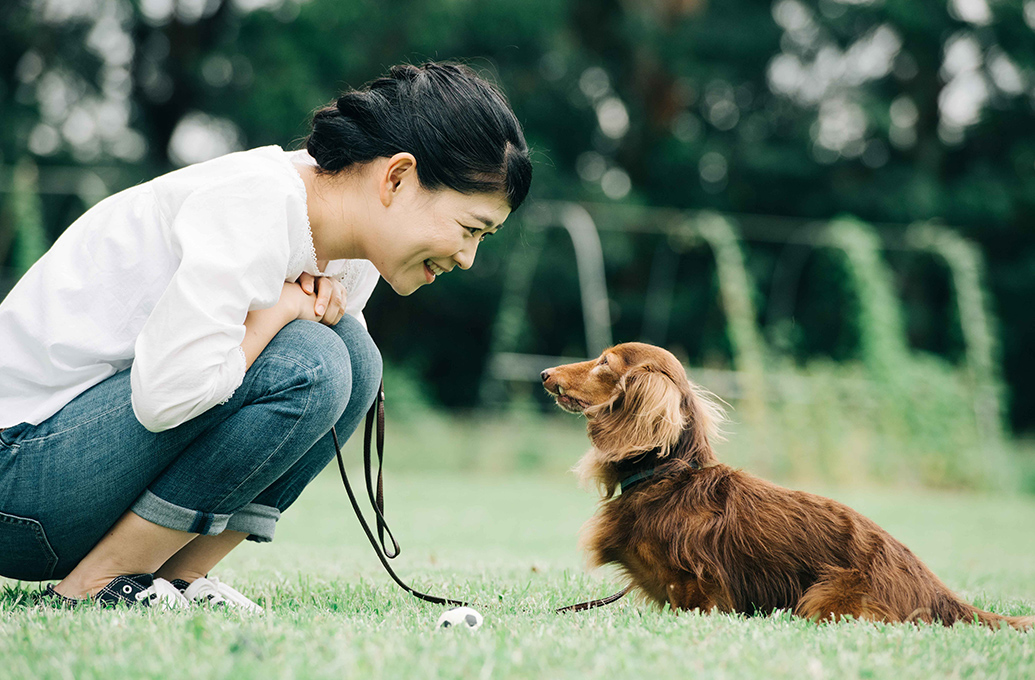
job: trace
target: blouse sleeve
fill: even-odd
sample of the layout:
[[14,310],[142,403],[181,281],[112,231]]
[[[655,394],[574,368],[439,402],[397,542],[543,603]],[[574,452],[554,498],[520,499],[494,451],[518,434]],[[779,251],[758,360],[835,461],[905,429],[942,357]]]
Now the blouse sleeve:
[[152,433],[174,428],[228,399],[244,379],[246,361],[241,344],[245,336],[244,319],[250,310],[271,307],[279,300],[289,259],[287,190],[274,176],[254,174],[232,176],[229,180],[191,192],[173,217],[169,229],[170,248],[182,259],[172,278],[135,341],[135,356],[131,371],[132,406],[137,419]]

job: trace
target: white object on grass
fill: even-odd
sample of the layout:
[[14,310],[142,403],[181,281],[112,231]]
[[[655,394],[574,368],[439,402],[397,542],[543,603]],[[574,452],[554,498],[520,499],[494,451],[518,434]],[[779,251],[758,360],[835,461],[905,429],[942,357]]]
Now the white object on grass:
[[480,627],[483,622],[483,617],[479,612],[469,607],[458,607],[446,611],[440,616],[437,622],[436,627],[441,629],[455,627],[463,627],[473,629]]

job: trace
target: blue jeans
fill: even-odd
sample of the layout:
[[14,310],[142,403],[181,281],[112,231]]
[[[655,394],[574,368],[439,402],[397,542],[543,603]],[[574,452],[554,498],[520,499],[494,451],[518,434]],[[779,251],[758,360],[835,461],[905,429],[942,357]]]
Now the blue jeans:
[[128,370],[120,372],[83,393],[37,427],[23,423],[0,432],[0,575],[21,580],[63,579],[127,510],[164,527],[210,536],[229,529],[248,533],[250,541],[272,541],[276,520],[335,455],[329,430],[334,426],[342,442],[352,434],[373,402],[381,379],[381,357],[369,334],[356,319],[346,314],[334,328],[303,320],[292,321],[277,334],[253,364],[230,400],[175,428],[155,434],[147,430],[134,418]]

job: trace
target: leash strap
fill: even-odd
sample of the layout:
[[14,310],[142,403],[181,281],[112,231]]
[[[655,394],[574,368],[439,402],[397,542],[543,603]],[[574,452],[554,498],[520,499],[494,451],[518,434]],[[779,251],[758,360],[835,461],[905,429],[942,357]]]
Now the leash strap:
[[[387,560],[398,556],[401,550],[384,517],[383,468],[385,424],[384,405],[385,395],[382,381],[375,401],[367,415],[364,436],[364,476],[369,499],[375,515],[378,535],[376,539],[365,518],[347,476],[339,443],[334,426],[331,431],[341,478],[353,509],[377,557],[391,578],[405,591],[419,599],[435,604],[455,606],[473,606],[468,602],[435,596],[418,591],[407,584],[394,572]],[[556,609],[555,613],[577,612],[607,605],[626,595],[631,589],[631,585],[623,590],[605,598],[570,605]],[[376,480],[376,494],[373,487],[371,443],[375,422],[376,426],[376,449],[378,461]],[[391,539],[393,550],[389,551],[385,543],[385,533]]]
[[633,585],[629,585],[625,589],[604,598],[570,605],[556,609],[554,613],[559,613],[578,612],[608,605],[624,597],[631,589]]
[[[471,606],[467,602],[434,596],[416,590],[405,583],[394,571],[388,563],[388,559],[398,556],[400,549],[383,516],[383,478],[382,474],[384,431],[384,392],[382,383],[375,402],[367,416],[367,426],[364,441],[364,455],[366,484],[368,492],[376,517],[381,546],[367,523],[348,479],[335,429],[331,429],[332,439],[335,447],[340,474],[351,504],[362,527],[379,560],[390,576],[403,590],[420,599],[435,604],[455,606]],[[377,422],[377,448],[379,465],[377,479],[377,496],[373,492],[371,478],[370,432],[375,418]],[[385,532],[392,539],[394,552],[389,554],[387,548],[382,552]]]
[[[384,388],[382,380],[377,396],[366,417],[364,440],[364,477],[369,500],[374,511],[380,546],[387,558],[393,559],[399,555],[401,548],[390,530],[384,517],[383,467],[385,427],[384,402]],[[376,449],[378,461],[376,483],[377,491],[375,495],[372,485],[371,472],[372,468],[371,441],[375,420],[377,425],[376,434]],[[387,533],[393,544],[391,552],[385,543],[385,533]]]

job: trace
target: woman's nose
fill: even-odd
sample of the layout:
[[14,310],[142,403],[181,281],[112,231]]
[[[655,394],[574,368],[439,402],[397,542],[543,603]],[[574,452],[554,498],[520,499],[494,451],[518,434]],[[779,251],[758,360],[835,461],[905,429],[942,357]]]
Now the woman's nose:
[[454,255],[454,259],[459,267],[464,270],[469,269],[473,264],[476,256],[477,244],[475,244],[465,247]]

